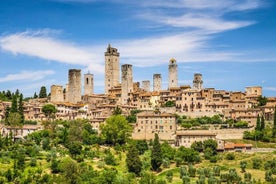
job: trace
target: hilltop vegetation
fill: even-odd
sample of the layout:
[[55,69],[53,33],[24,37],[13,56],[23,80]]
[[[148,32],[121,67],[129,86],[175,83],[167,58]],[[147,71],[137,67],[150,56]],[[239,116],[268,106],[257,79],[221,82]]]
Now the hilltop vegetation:
[[12,136],[1,138],[0,143],[0,153],[1,157],[0,162],[0,183],[125,183],[138,183],[142,184],[147,183],[212,183],[246,183],[275,182],[276,166],[276,159],[274,153],[256,153],[252,154],[242,153],[219,153],[214,151],[214,147],[216,143],[210,140],[195,144],[190,148],[174,148],[166,142],[160,143],[157,136],[154,141],[147,142],[134,140],[130,139],[130,134],[131,128],[124,117],[120,115],[114,115],[107,120],[107,124],[100,128],[104,130],[100,136],[98,134],[87,121],[83,120],[66,121],[50,120],[44,122],[45,130],[38,131],[31,134],[23,141],[12,142]]

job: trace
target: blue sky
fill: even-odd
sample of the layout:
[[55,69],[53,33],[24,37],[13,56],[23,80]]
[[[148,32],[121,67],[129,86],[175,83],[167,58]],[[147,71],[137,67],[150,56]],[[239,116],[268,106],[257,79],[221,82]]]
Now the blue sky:
[[134,81],[151,80],[154,73],[162,73],[163,88],[167,89],[168,69],[168,63],[171,57],[177,59],[180,85],[192,84],[193,73],[203,73],[204,87],[211,87],[233,91],[244,91],[246,86],[262,86],[264,96],[276,96],[276,2],[271,0],[150,0],[129,1],[125,0],[1,0],[0,12],[0,91],[20,89],[26,96],[32,96],[44,84],[49,90],[51,85],[55,84],[66,85],[68,78],[68,69],[75,68],[82,69],[83,74],[89,71],[94,74],[96,93],[104,93],[104,53],[109,43],[120,51],[120,64],[133,64]]

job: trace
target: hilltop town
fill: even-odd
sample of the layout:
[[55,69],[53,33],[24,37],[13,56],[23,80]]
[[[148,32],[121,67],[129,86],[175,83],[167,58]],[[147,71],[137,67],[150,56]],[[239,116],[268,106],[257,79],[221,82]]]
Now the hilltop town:
[[[197,140],[206,139],[212,137],[219,139],[225,139],[234,138],[242,139],[243,131],[239,129],[223,130],[216,128],[206,130],[190,131],[180,126],[177,122],[177,116],[183,116],[193,118],[206,116],[210,117],[218,115],[224,120],[232,119],[238,121],[243,121],[248,122],[248,127],[255,127],[257,115],[263,115],[266,120],[272,120],[276,101],[276,97],[268,97],[265,105],[260,106],[258,99],[262,97],[262,86],[254,86],[246,87],[244,92],[240,91],[233,91],[217,90],[213,88],[203,88],[203,75],[195,72],[192,86],[188,85],[178,86],[178,76],[179,74],[177,62],[174,58],[170,59],[168,65],[168,76],[161,76],[161,74],[153,74],[153,89],[151,89],[150,79],[140,82],[135,82],[133,78],[133,66],[129,64],[125,64],[120,67],[120,54],[117,49],[108,45],[105,54],[105,94],[94,94],[94,78],[93,74],[89,73],[84,74],[82,83],[82,71],[79,69],[70,69],[68,73],[68,84],[64,86],[55,83],[51,87],[51,94],[49,98],[41,98],[31,99],[24,103],[24,112],[25,120],[30,120],[40,122],[47,119],[41,109],[44,105],[50,103],[56,106],[57,110],[55,118],[61,120],[88,119],[94,129],[99,131],[100,125],[104,123],[107,118],[111,116],[115,108],[120,108],[125,116],[129,115],[134,111],[140,111],[136,115],[137,117],[132,136],[135,139],[144,139],[149,140],[154,138],[154,134],[158,133],[161,140],[166,140],[175,145],[183,145],[190,146],[192,142],[188,144],[184,144],[185,141],[178,141],[184,138],[192,136]],[[11,105],[11,102],[2,101],[0,104],[0,119],[5,119],[5,109]],[[167,79],[168,85],[167,89],[162,89],[162,82]]]

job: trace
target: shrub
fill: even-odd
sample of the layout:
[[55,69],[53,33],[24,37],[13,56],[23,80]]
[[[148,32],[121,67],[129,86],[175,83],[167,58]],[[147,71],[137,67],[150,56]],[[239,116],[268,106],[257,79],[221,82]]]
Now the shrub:
[[226,159],[229,160],[234,160],[235,158],[235,154],[233,153],[227,153],[226,155]]

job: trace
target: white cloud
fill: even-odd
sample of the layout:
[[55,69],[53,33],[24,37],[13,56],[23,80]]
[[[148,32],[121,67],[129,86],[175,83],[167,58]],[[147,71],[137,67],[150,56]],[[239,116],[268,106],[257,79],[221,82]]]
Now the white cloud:
[[264,90],[271,91],[275,91],[276,93],[276,87],[264,87]]
[[55,33],[55,30],[43,29],[42,30],[32,31],[28,31],[20,33],[13,34],[1,37],[0,40],[0,45],[2,49],[11,52],[16,55],[17,54],[22,54],[41,58],[47,60],[55,61],[63,63],[78,65],[87,66],[94,64],[90,69],[94,72],[99,73],[103,72],[101,65],[101,61],[99,57],[93,53],[93,48],[88,49],[63,40],[55,39],[51,34]]
[[19,73],[15,74],[10,74],[4,77],[0,78],[0,83],[14,81],[20,81],[24,80],[35,81],[40,80],[46,77],[46,76],[54,74],[54,71],[50,70],[47,70],[43,71],[23,71]]

